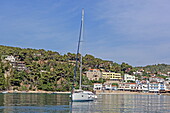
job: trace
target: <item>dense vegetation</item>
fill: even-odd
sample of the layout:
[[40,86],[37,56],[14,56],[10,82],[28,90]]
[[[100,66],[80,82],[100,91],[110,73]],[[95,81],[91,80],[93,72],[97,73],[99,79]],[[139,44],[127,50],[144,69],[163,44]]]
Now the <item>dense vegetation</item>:
[[[50,51],[46,51],[42,49],[37,50],[28,48],[27,49],[23,49],[16,47],[0,46],[0,58],[1,56],[0,63],[0,90],[6,90],[10,89],[17,90],[36,90],[57,91],[67,91],[71,90],[71,87],[73,83],[73,72],[75,65],[75,60],[76,54],[70,53],[64,54],[66,55],[61,55],[57,52]],[[89,69],[90,68],[98,68],[103,66],[104,67],[109,68],[111,62],[110,61],[106,61],[96,58],[91,55],[85,55],[83,58],[83,71],[85,71]],[[13,62],[4,59],[8,57],[6,56],[11,56],[11,55],[15,57],[16,61],[14,62],[21,62],[25,65],[23,69],[19,69],[17,64],[15,67]],[[89,81],[87,77],[83,75],[83,85],[92,85],[92,81]],[[79,83],[79,76],[77,76],[76,79],[76,87],[78,87]]]
[[[68,53],[63,55],[61,55],[57,52],[50,51],[46,51],[42,49],[37,50],[28,48],[27,49],[23,49],[16,47],[0,46],[0,58],[1,56],[0,63],[0,90],[6,90],[10,89],[17,90],[36,90],[57,91],[70,91],[73,83],[73,77],[74,73],[73,72],[75,64],[75,60],[76,54],[72,53]],[[143,67],[141,67],[135,68],[131,66],[126,63],[118,64],[111,61],[109,61],[103,60],[87,54],[87,55],[83,56],[83,72],[87,71],[90,68],[94,68],[103,69],[106,71],[111,71],[116,72],[133,74],[133,72],[141,68]],[[159,65],[158,68],[153,66],[149,67],[151,66],[144,67],[147,70],[153,70],[154,72],[161,71],[169,71],[168,69],[170,68],[169,65]],[[24,68],[20,69],[18,65],[15,65],[10,61],[4,59],[11,55],[15,57],[15,62],[22,62],[23,65],[24,63]],[[87,77],[83,75],[83,85],[93,85],[91,84],[95,81],[89,81]],[[78,77],[77,75],[75,84],[77,88],[79,84],[79,76]],[[169,68],[165,70],[165,67]]]
[[159,74],[159,72],[165,73],[170,72],[170,65],[164,64],[158,64],[156,65],[148,65],[144,67],[138,67],[139,69],[142,68],[146,71],[151,72],[149,73]]

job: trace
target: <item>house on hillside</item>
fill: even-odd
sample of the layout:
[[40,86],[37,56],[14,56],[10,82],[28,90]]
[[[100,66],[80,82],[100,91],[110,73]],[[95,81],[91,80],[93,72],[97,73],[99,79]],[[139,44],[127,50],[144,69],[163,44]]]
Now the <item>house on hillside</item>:
[[141,75],[139,76],[143,75],[143,72],[139,71],[133,72],[134,75]]
[[21,71],[22,70],[26,70],[27,69],[24,61],[17,61],[17,62],[16,66],[17,70]]
[[164,82],[165,80],[163,78],[157,77],[149,77],[149,81],[152,82]]
[[147,76],[142,76],[141,79],[144,80],[149,80],[149,77]]
[[102,74],[99,69],[89,69],[89,70],[85,72],[87,77],[88,77],[89,80],[93,80],[98,81],[102,76]]
[[124,74],[124,81],[126,82],[131,81],[135,81],[135,76],[127,74]]
[[8,56],[4,59],[11,62],[15,62],[16,61],[15,57],[11,55],[12,56]]
[[122,79],[121,73],[109,72],[102,72],[102,78],[112,81],[121,81]]

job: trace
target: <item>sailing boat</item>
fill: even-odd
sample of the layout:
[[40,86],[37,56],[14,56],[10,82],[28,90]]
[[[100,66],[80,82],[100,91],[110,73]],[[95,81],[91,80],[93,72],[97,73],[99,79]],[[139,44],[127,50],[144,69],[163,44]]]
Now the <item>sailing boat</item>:
[[82,90],[81,84],[83,83],[81,83],[82,79],[81,81],[82,77],[82,54],[80,57],[80,78],[79,89],[77,90],[75,90],[75,86],[74,88],[76,77],[76,72],[78,65],[78,57],[80,49],[80,45],[82,41],[83,35],[84,19],[84,9],[82,9],[82,16],[80,30],[78,45],[76,57],[76,63],[74,71],[74,76],[73,85],[72,89],[71,96],[72,101],[92,101],[98,97],[94,94],[94,93],[90,91],[86,91]]

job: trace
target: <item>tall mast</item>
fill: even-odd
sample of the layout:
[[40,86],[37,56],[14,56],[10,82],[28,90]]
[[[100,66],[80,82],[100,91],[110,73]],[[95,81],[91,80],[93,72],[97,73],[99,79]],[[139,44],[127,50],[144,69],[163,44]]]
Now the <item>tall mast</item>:
[[[78,42],[78,45],[76,57],[76,64],[74,70],[74,76],[73,80],[72,93],[74,91],[75,87],[74,87],[76,79],[76,74],[77,76],[76,72],[78,64],[78,57],[80,49],[80,44],[82,40],[81,38],[83,35],[83,28],[84,24],[83,26],[84,22],[84,9],[82,9],[82,16],[80,30]],[[81,55],[80,61],[80,65],[81,69],[80,67],[81,72],[79,73],[82,73],[82,68],[81,70],[82,66],[82,63],[81,65],[82,61],[82,57]],[[80,81],[80,85],[79,89],[81,89],[81,80]],[[81,79],[81,77],[79,78]]]
[[[80,75],[79,88],[81,91],[82,87],[82,49],[81,50],[80,48],[81,52],[80,56],[81,54],[80,59]],[[83,31],[84,33],[84,9],[82,9],[82,20],[81,21],[82,25],[81,28],[82,26],[81,31],[81,36],[82,38],[80,40],[81,46],[82,48],[83,35],[84,35]]]

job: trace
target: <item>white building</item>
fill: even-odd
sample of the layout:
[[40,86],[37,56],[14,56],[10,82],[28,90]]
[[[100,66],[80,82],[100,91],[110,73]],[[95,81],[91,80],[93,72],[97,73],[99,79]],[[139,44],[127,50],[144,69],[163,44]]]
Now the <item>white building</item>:
[[102,90],[103,86],[102,83],[94,83],[93,91],[94,90]]
[[165,83],[161,83],[153,82],[154,83],[149,83],[149,91],[152,92],[156,92],[163,91],[167,90],[166,84]]
[[119,90],[123,90],[127,91],[134,90],[138,90],[136,89],[137,85],[136,83],[119,83],[118,91]]
[[161,83],[155,82],[150,82],[152,83],[148,83],[142,84],[143,83],[138,84],[134,83],[120,83],[118,89],[119,90],[130,91],[134,91],[149,92],[155,92],[166,91],[170,91],[170,85],[165,83],[166,82],[159,82]]
[[170,75],[170,72],[167,72],[168,75]]
[[108,90],[112,90],[112,85],[110,84],[105,84],[105,89]]
[[152,82],[164,82],[165,80],[163,78],[157,77],[149,77],[149,81]]
[[167,90],[166,84],[164,83],[159,83],[158,86],[159,91],[163,91]]
[[138,84],[137,89],[139,91],[144,92],[148,92],[149,90],[148,84]]
[[12,56],[8,56],[4,59],[10,61],[11,62],[15,62],[15,57],[11,55]]
[[130,75],[128,74],[124,74],[124,78],[125,82],[130,81],[135,81],[135,76]]
[[148,84],[142,84],[142,91],[148,91],[149,87],[148,88]]
[[169,84],[170,84],[170,77],[166,78],[166,83]]
[[133,72],[133,74],[138,75],[142,75],[143,73],[144,72],[137,71],[135,72]]

